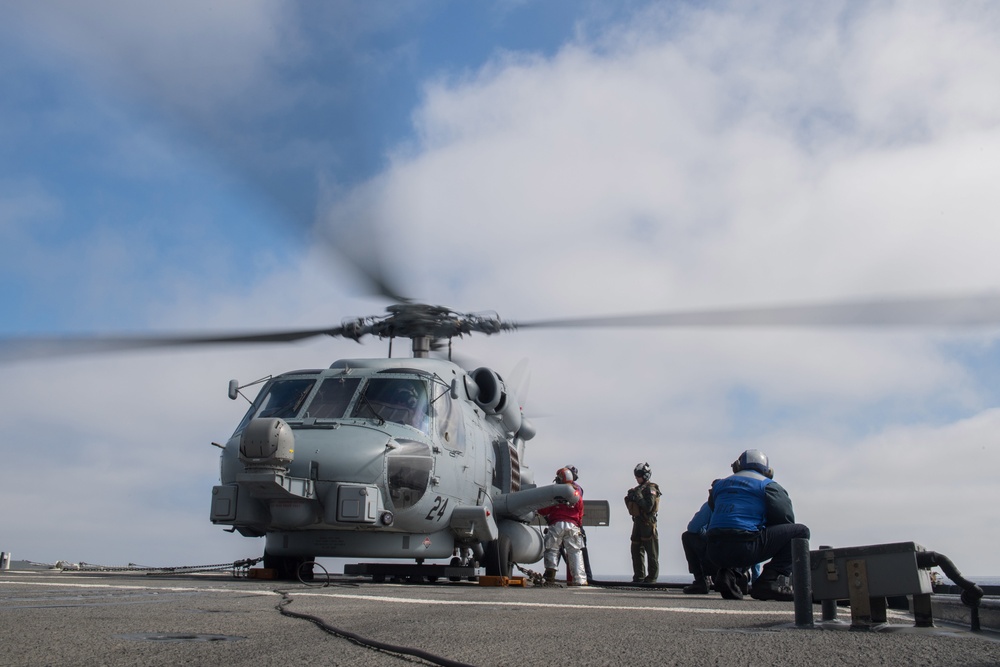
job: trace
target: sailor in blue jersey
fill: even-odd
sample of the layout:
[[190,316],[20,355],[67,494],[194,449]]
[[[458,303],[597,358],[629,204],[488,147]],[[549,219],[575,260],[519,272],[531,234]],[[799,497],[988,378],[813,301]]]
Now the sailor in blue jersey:
[[707,531],[712,512],[706,500],[689,522],[686,531],[682,533],[681,538],[682,546],[689,569],[694,578],[693,583],[683,587],[682,592],[686,594],[708,594],[712,588],[710,577],[715,576],[717,568],[706,558],[707,542]]
[[791,587],[779,581],[780,576],[789,577],[792,567],[791,539],[810,538],[808,526],[795,523],[791,501],[786,490],[773,480],[773,471],[765,454],[757,449],[744,451],[732,465],[733,475],[713,483],[708,500],[712,513],[707,532],[707,558],[719,568],[714,581],[715,586],[725,598],[741,599],[746,582],[744,572],[755,564],[768,560],[749,592],[753,598],[763,600],[793,600]]

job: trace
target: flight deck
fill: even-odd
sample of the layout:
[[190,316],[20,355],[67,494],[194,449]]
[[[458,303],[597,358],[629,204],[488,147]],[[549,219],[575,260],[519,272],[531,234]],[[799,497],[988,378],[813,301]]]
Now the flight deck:
[[[583,586],[485,586],[473,581],[422,583],[374,583],[368,578],[320,574],[310,584],[239,577],[230,572],[172,575],[112,572],[101,573],[17,569],[0,572],[0,662],[6,665],[167,665],[190,664],[235,665],[392,665],[419,664],[501,666],[547,664],[588,665],[836,665],[853,664],[910,665],[1000,665],[1000,637],[994,617],[984,613],[981,632],[937,619],[932,627],[915,627],[913,613],[889,608],[886,623],[865,631],[852,631],[849,610],[829,622],[818,619],[811,630],[796,625],[792,602],[723,599],[716,595],[684,595],[676,584],[641,587],[623,584]],[[937,603],[955,596],[934,596]],[[987,609],[997,602],[986,598]]]

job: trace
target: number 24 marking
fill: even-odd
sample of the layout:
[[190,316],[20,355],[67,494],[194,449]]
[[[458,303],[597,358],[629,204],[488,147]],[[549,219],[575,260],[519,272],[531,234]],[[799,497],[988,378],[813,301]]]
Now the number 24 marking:
[[442,518],[448,505],[449,499],[437,496],[432,507],[426,517],[426,520],[436,520],[440,521]]

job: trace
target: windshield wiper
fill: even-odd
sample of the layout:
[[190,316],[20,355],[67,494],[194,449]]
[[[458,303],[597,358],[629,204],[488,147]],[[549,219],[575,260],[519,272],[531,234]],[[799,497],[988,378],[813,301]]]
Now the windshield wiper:
[[361,399],[365,405],[370,410],[378,425],[381,426],[385,425],[386,421],[379,413],[374,407],[368,398],[366,393],[361,394]]

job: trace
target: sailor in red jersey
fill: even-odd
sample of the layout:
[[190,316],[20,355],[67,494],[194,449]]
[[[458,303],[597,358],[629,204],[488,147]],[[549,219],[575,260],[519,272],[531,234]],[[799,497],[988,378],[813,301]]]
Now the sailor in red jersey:
[[554,483],[572,485],[578,498],[575,504],[560,503],[538,510],[539,515],[545,518],[548,524],[544,544],[545,548],[544,557],[545,572],[544,576],[546,583],[554,583],[560,554],[560,547],[564,548],[565,556],[572,580],[570,586],[587,586],[587,581],[582,550],[585,544],[582,532],[582,522],[584,510],[583,490],[576,482],[578,478],[576,467],[566,466],[557,471]]

